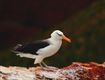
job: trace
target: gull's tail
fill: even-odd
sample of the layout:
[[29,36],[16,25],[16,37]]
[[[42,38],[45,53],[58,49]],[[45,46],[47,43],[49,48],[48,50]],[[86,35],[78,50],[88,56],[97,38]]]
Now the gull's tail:
[[43,61],[44,57],[42,56],[36,55],[34,54],[21,52],[23,47],[23,45],[19,44],[18,44],[11,50],[14,54],[15,52],[17,56],[24,57],[28,58],[35,59],[34,64],[42,63],[40,62]]
[[17,54],[21,52],[18,51],[18,49],[22,47],[22,44],[18,44],[10,51]]

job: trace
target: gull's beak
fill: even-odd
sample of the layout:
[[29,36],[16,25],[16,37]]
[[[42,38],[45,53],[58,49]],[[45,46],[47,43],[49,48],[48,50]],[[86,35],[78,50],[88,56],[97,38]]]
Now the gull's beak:
[[71,40],[64,35],[63,34],[63,39],[68,42],[71,42]]

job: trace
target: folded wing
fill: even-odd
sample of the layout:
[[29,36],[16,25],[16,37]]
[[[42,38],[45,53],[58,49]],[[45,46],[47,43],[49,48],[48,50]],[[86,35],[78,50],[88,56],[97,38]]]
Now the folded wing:
[[17,45],[13,51],[14,52],[18,52],[27,53],[36,54],[37,51],[42,48],[49,46],[49,42],[47,41],[38,41],[36,42],[35,42],[23,45],[19,44]]

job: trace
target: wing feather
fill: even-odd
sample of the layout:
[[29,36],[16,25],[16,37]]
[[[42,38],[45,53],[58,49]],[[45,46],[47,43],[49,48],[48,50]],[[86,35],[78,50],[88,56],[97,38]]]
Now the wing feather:
[[36,52],[40,49],[45,47],[49,45],[49,42],[47,41],[39,41],[35,42],[23,45],[17,47],[17,49],[16,47],[14,51],[18,52],[27,53],[36,54]]

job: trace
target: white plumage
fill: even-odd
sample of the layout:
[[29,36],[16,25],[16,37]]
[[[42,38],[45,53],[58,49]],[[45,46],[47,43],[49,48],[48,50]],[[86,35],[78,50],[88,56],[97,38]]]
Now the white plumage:
[[46,65],[43,61],[44,58],[49,57],[57,53],[57,52],[60,48],[62,43],[62,39],[67,40],[65,41],[71,42],[71,40],[64,35],[63,32],[60,31],[60,30],[56,30],[51,33],[51,37],[47,39],[40,41],[24,45],[19,46],[20,44],[18,46],[17,45],[13,51],[15,54],[16,52],[18,56],[23,57],[35,59],[34,65],[35,64],[40,64],[42,67],[41,63],[43,63],[46,67]]

